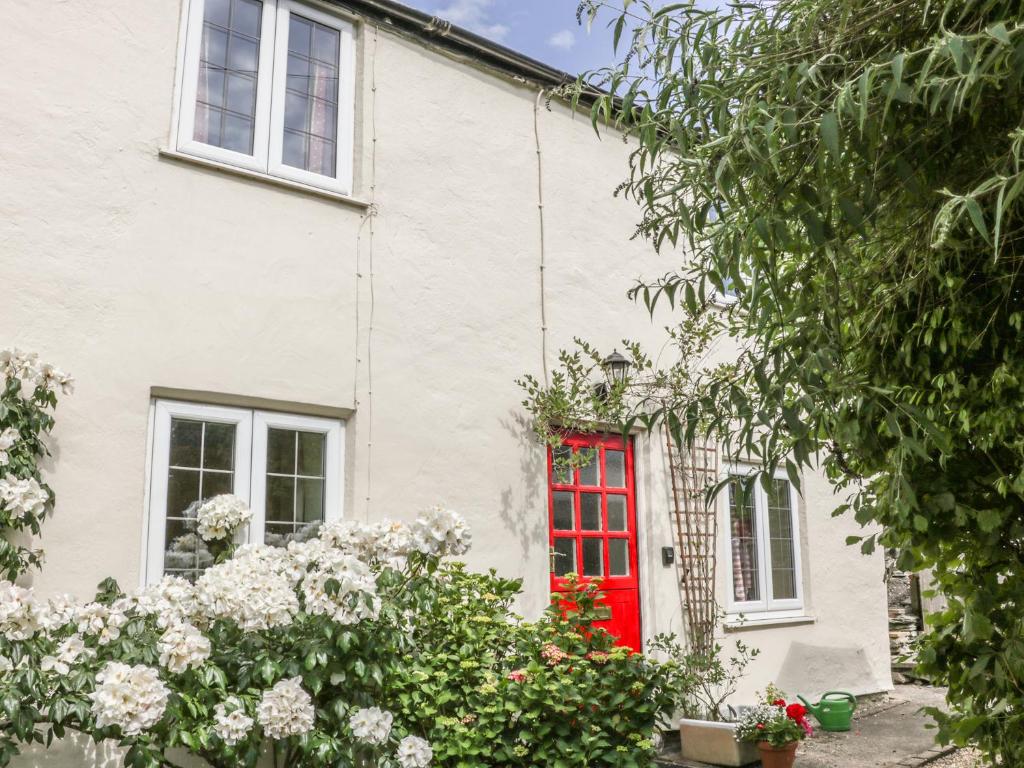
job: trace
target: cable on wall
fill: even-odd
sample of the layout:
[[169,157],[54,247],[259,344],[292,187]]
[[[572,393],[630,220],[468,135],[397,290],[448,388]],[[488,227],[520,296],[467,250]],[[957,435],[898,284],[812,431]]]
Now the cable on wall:
[[546,386],[550,384],[548,365],[546,300],[545,277],[546,261],[543,186],[543,164],[539,130],[539,117],[541,101],[545,93],[543,88],[538,91],[534,105],[533,122],[537,167],[538,223],[539,221],[539,278],[541,329],[541,346],[544,381]]
[[356,272],[356,307],[355,314],[356,356],[353,389],[357,414],[361,411],[361,402],[358,397],[360,357],[360,336],[361,324],[360,299],[361,293],[360,284],[364,277],[361,266],[362,241],[365,229],[367,242],[367,272],[365,276],[369,294],[369,313],[366,332],[366,378],[367,382],[365,407],[366,433],[366,493],[364,501],[364,518],[369,521],[372,494],[373,404],[373,367],[372,348],[375,308],[374,271],[374,246],[375,222],[378,212],[375,202],[377,133],[376,128],[376,66],[379,26],[373,25],[373,43],[370,59],[370,133],[369,204],[360,226],[357,237]]

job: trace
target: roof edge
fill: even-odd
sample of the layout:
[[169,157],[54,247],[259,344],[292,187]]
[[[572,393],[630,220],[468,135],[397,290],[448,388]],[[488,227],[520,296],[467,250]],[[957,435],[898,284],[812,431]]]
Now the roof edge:
[[358,14],[372,18],[398,30],[407,32],[443,47],[472,57],[508,74],[548,87],[556,87],[575,82],[577,77],[553,67],[442,19],[409,7],[393,0],[329,0],[333,4],[347,8]]

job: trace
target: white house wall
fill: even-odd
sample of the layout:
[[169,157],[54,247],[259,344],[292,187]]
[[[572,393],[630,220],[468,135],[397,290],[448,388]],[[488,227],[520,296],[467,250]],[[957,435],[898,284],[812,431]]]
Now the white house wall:
[[[38,351],[76,376],[77,392],[61,402],[46,473],[57,494],[57,512],[43,530],[48,566],[32,580],[41,592],[69,591],[83,597],[108,574],[129,588],[140,584],[151,390],[157,386],[348,408],[344,515],[357,519],[408,518],[440,501],[467,515],[475,533],[470,565],[524,578],[523,612],[534,616],[546,605],[548,586],[545,458],[526,425],[515,378],[543,370],[537,172],[534,127],[536,89],[371,26],[360,26],[355,197],[376,204],[372,236],[362,208],[161,156],[169,146],[180,12],[177,2],[39,2],[8,0],[1,46],[0,258],[6,290],[0,304],[2,343]],[[614,133],[597,140],[588,120],[542,102],[539,115],[545,223],[547,364],[578,335],[608,350],[628,336],[660,349],[666,316],[652,320],[624,294],[638,276],[657,276],[678,265],[631,237],[639,211],[611,193],[625,175],[628,147]],[[881,557],[861,557],[843,543],[854,522],[828,517],[834,503],[824,479],[809,477],[801,514],[806,611],[815,623],[735,634],[763,649],[743,694],[792,668],[793,643],[861,652],[868,671],[835,685],[875,691],[890,686]],[[673,543],[661,444],[640,436],[636,453],[644,635],[682,630],[675,569],[661,566],[660,549]]]

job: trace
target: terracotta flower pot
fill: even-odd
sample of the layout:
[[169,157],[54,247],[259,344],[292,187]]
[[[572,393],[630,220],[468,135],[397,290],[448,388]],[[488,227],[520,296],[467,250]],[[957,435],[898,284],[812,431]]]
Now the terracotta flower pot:
[[794,764],[799,742],[794,742],[778,747],[773,746],[767,741],[758,742],[758,746],[761,758],[763,768],[791,768]]

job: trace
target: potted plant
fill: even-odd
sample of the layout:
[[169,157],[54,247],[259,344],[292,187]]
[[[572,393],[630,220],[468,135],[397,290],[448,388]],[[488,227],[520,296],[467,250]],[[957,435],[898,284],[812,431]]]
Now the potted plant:
[[735,694],[738,682],[748,665],[758,654],[758,650],[741,642],[737,643],[733,654],[726,657],[721,646],[716,643],[707,651],[684,650],[670,637],[655,638],[652,649],[669,657],[674,674],[671,682],[676,710],[680,717],[679,724],[681,755],[683,759],[717,766],[736,768],[756,763],[759,757],[756,745],[738,741],[736,734],[735,712],[724,703]]
[[774,688],[770,687],[759,705],[744,712],[737,723],[736,736],[739,741],[756,744],[760,753],[763,768],[791,768],[795,762],[796,752],[800,741],[812,734],[812,729],[806,718],[806,708],[800,703],[787,703]]

